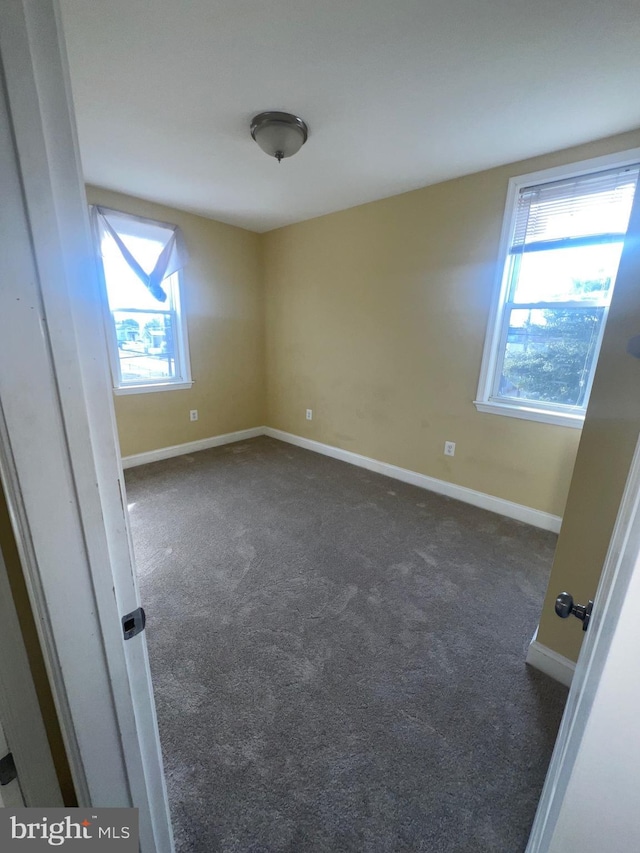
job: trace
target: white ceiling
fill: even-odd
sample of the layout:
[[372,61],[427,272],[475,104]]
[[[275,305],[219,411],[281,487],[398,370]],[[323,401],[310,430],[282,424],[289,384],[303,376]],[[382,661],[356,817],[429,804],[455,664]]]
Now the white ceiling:
[[[580,143],[640,126],[640,0],[233,0],[61,0],[84,168],[87,182],[161,202],[259,232],[511,161]],[[280,164],[261,151],[248,134],[251,116],[269,108],[300,114],[310,125],[310,139],[298,154]]]

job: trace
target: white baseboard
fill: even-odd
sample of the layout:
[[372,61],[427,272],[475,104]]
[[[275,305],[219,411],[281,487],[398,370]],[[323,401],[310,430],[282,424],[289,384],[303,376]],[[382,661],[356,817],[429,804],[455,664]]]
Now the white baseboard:
[[265,427],[264,434],[271,437],[390,477],[526,523],[536,527],[558,533],[561,525],[560,517],[471,489],[444,481],[368,457],[269,427]]
[[122,464],[125,469],[161,460],[195,452],[260,436],[265,434],[265,427],[261,426],[203,439],[128,456],[122,458]]
[[366,469],[464,502],[552,532],[559,532],[561,523],[560,517],[497,497],[425,475],[346,450],[269,427],[261,426],[128,456],[122,458],[123,468],[129,468],[173,457],[265,435]]
[[571,685],[576,665],[573,661],[555,652],[544,645],[537,641],[537,630],[530,644],[526,658],[526,663],[548,675],[552,678],[568,687],[572,686]]

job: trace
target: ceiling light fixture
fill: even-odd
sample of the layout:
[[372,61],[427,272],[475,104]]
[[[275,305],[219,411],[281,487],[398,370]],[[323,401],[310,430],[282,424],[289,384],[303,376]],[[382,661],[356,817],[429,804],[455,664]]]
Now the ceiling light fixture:
[[264,152],[280,161],[297,153],[308,138],[308,127],[302,119],[289,113],[274,111],[266,111],[255,116],[251,123],[251,134],[253,138]]

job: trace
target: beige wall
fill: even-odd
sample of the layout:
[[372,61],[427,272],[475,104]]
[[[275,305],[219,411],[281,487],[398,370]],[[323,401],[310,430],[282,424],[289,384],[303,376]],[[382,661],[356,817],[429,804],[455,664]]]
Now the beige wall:
[[633,455],[640,430],[640,361],[626,353],[627,341],[640,333],[640,197],[638,197],[629,227],[629,234],[620,268],[581,440],[547,594],[542,611],[538,641],[575,661],[583,638],[582,624],[576,619],[560,620],[554,613],[555,597],[562,591],[569,591],[578,603],[584,603],[595,594]]
[[[191,258],[182,275],[182,289],[187,318],[192,374],[195,381],[192,389],[116,396],[115,405],[122,455],[129,455],[261,425],[265,419],[264,322],[260,236],[254,233],[181,211],[93,187],[87,187],[88,200],[130,213],[176,224],[182,228]],[[199,409],[199,421],[192,423],[189,419],[190,409]]]
[[[269,425],[557,515],[562,515],[581,431],[477,412],[472,403],[476,394],[509,177],[640,145],[639,131],[454,180],[270,232],[263,237],[265,250],[268,416]],[[444,440],[457,442],[455,458],[443,456]],[[314,421],[305,421],[305,408],[313,408]]]

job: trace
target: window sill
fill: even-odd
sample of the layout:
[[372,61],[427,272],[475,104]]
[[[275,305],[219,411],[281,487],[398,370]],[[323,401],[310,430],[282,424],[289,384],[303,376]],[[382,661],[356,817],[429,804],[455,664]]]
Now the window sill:
[[192,388],[193,382],[191,381],[177,382],[155,383],[146,385],[124,386],[113,389],[115,396],[124,395],[139,394],[153,392],[175,390],[184,390]]
[[492,402],[474,401],[477,410],[481,412],[534,421],[561,426],[582,429],[584,421],[584,414],[573,414],[538,408],[515,405],[504,402]]

